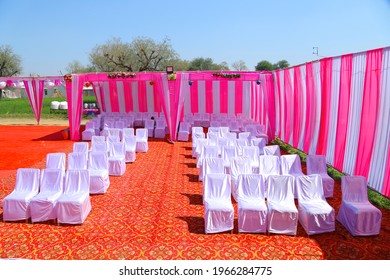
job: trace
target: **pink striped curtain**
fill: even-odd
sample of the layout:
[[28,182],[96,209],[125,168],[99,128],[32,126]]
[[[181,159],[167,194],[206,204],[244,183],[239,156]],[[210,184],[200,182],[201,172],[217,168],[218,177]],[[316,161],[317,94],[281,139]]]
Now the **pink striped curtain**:
[[355,174],[367,177],[369,170],[373,148],[376,125],[378,116],[378,106],[381,78],[382,56],[383,49],[378,49],[367,52],[366,69],[365,75],[363,97],[363,104],[361,116],[361,124],[357,154],[357,162],[355,166]]
[[294,97],[293,104],[295,111],[295,113],[293,125],[293,146],[298,147],[302,128],[303,117],[302,114],[302,97],[302,91],[303,93],[300,67],[296,66],[295,68],[294,66]]
[[313,63],[306,63],[306,99],[307,103],[306,110],[306,121],[304,141],[303,149],[306,153],[310,153],[310,148],[311,142],[313,138],[315,123],[315,106],[316,108],[315,99],[314,77],[313,72]]
[[27,80],[23,81],[30,104],[36,120],[39,125],[42,110],[43,102],[44,80],[39,80],[33,79],[31,80]]
[[85,80],[85,76],[81,75],[72,75],[72,81],[66,83],[66,87],[68,107],[68,116],[69,120],[70,138],[72,140],[80,140],[80,132],[79,128],[81,123],[82,111],[83,110],[82,105],[83,95],[82,97],[83,88]]

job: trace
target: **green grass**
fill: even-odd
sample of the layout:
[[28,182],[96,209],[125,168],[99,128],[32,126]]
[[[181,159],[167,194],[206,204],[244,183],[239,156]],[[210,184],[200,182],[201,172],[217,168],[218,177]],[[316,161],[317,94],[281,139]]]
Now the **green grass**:
[[[371,202],[377,206],[377,207],[385,209],[390,210],[390,199],[384,196],[372,189],[368,187],[368,197],[370,201]],[[307,154],[300,150],[293,147],[277,138],[271,143],[279,145],[282,150],[290,154],[298,154],[300,157],[301,161],[305,163]],[[329,165],[328,166],[328,174],[334,179],[338,181],[340,181],[342,176],[346,175],[333,167]]]
[[[4,98],[0,98],[0,118],[32,118],[34,117],[32,109],[29,102],[28,98],[10,99]],[[66,101],[66,98],[43,98],[43,105],[42,109],[41,118],[56,118],[67,119],[67,110],[56,110],[51,111],[50,106],[52,101]],[[82,97],[84,102],[96,102],[96,98],[93,96],[86,97]]]

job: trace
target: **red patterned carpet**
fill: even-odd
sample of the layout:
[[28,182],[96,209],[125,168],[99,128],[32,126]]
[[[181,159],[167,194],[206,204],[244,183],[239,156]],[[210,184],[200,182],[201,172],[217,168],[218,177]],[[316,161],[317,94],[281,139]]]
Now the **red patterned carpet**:
[[[77,226],[58,226],[51,223],[17,223],[3,222],[0,209],[0,258],[52,259],[100,259],[153,260],[157,259],[170,260],[186,260],[205,259],[209,260],[308,259],[390,259],[390,211],[382,209],[383,217],[380,235],[375,237],[352,237],[343,226],[336,222],[336,231],[308,237],[301,226],[298,226],[298,233],[295,237],[279,235],[249,234],[238,234],[237,223],[233,233],[204,235],[204,226],[202,198],[202,183],[197,181],[198,171],[195,167],[195,160],[191,158],[191,142],[179,142],[172,144],[150,138],[148,153],[137,153],[136,163],[128,164],[125,175],[121,177],[110,177],[111,184],[106,194],[91,196],[92,210],[84,224]],[[12,127],[0,126],[0,201],[12,191],[15,181],[16,169],[20,167],[44,167],[46,153],[56,151],[70,152],[73,142],[61,140],[60,131],[62,127]],[[327,201],[338,211],[341,200],[340,184],[336,182],[335,197]]]

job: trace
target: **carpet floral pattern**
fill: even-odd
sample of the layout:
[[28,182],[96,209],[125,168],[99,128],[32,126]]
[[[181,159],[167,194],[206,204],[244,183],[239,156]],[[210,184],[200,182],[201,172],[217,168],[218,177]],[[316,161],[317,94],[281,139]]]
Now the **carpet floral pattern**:
[[[336,222],[336,232],[308,236],[299,224],[297,236],[254,234],[237,233],[237,206],[235,202],[235,228],[233,233],[204,234],[204,208],[202,204],[202,183],[198,181],[198,170],[191,156],[191,142],[178,142],[170,144],[164,140],[149,139],[149,152],[137,154],[136,162],[127,164],[126,173],[120,177],[110,177],[111,184],[106,194],[91,196],[92,210],[83,225],[57,225],[51,222],[34,224],[23,222],[3,222],[2,217],[2,209],[0,209],[0,258],[50,259],[105,260],[111,259],[142,260],[194,260],[198,259],[215,260],[300,259],[390,259],[390,236],[389,232],[390,218],[389,211],[382,209],[382,228],[379,236],[371,237],[352,237],[342,225]],[[8,157],[3,148],[5,142],[1,141],[0,201],[12,191],[15,181],[16,168],[21,167],[44,167],[46,153],[53,150],[55,143],[57,152],[71,152],[73,141],[53,141],[46,137],[47,131],[40,131],[43,143],[34,149],[38,142],[28,133],[34,133],[34,127],[18,127],[23,130],[23,150],[40,156],[34,156],[36,161],[20,161],[18,166],[11,166],[16,154]],[[337,211],[341,202],[340,183],[336,181],[334,198],[327,200]],[[22,148],[13,145],[17,152],[23,152]],[[0,134],[4,135],[5,127],[0,127]],[[50,144],[50,149],[41,149]]]

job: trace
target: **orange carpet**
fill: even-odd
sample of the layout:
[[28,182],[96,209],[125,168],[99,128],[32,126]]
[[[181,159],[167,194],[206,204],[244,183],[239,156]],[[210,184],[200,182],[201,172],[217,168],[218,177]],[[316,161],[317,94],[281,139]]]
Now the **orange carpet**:
[[[137,161],[127,165],[126,174],[121,177],[110,177],[111,184],[106,194],[91,196],[92,210],[84,224],[76,226],[55,225],[51,223],[21,223],[3,222],[0,209],[0,258],[52,259],[102,259],[153,260],[157,259],[174,260],[216,259],[221,260],[294,259],[390,259],[390,211],[382,209],[383,217],[380,235],[373,237],[352,237],[343,226],[336,221],[336,231],[308,237],[299,224],[297,236],[253,234],[238,234],[237,223],[233,233],[204,235],[204,226],[202,198],[202,183],[197,181],[198,171],[195,167],[195,160],[191,158],[191,142],[180,142],[170,144],[163,140],[150,139],[148,153],[137,153]],[[48,152],[70,152],[73,141],[61,140],[60,127],[12,127],[0,126],[0,201],[12,191],[15,181],[16,169],[20,167],[34,167],[43,168],[45,164],[45,157]],[[336,182],[334,198],[327,200],[337,211],[341,201],[340,183]],[[233,204],[235,208],[237,220],[237,205]]]

